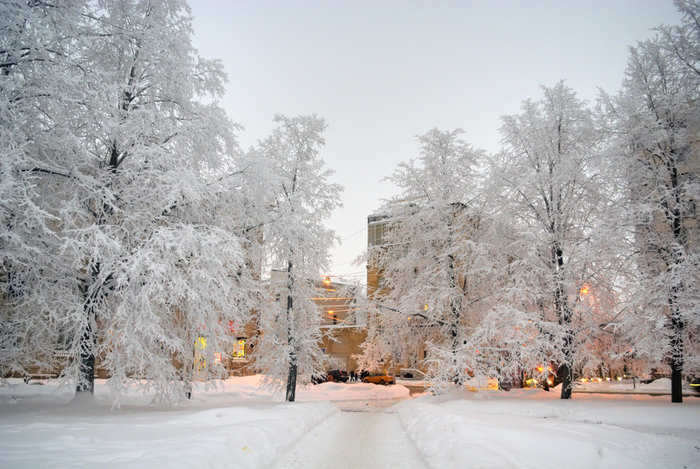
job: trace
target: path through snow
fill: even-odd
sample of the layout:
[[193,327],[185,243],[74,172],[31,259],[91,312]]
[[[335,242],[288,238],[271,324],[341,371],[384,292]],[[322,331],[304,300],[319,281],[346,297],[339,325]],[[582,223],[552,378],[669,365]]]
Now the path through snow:
[[[302,438],[297,445],[280,458],[274,469],[349,469],[379,467],[386,468],[423,469],[427,467],[401,424],[398,414],[389,409],[385,409],[375,400],[374,405],[366,404],[370,411],[358,411],[361,406],[337,403],[341,409],[350,409],[351,411],[337,412]],[[395,403],[390,401],[383,405]]]

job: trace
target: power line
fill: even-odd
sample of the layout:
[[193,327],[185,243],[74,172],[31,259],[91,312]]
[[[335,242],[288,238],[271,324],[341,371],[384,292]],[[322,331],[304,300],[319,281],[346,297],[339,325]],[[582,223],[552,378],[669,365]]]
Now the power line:
[[356,232],[342,239],[342,241],[344,241],[360,233],[361,232],[365,231],[366,227],[363,227],[363,228]]

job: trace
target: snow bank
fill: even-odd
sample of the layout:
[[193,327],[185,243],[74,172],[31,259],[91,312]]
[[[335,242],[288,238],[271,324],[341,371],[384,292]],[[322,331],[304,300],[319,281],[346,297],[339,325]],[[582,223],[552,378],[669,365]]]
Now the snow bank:
[[269,466],[306,433],[338,410],[330,401],[369,399],[382,400],[409,397],[409,391],[401,386],[381,386],[359,383],[346,384],[330,383],[297,389],[297,403],[285,403],[283,395],[259,390],[261,375],[228,379],[207,390],[202,383],[195,389],[191,400],[181,408],[163,409],[149,406],[154,394],[137,392],[135,387],[123,397],[121,407],[113,410],[109,392],[104,380],[96,380],[94,405],[84,407],[70,404],[75,392],[66,388],[59,388],[53,381],[32,381],[29,385],[18,379],[10,380],[11,386],[0,388],[0,467],[43,468],[49,467],[72,468],[94,467],[167,469],[212,468],[260,468]]
[[[609,381],[603,380],[599,382],[595,380],[584,382],[578,382],[574,383],[574,391],[593,392],[605,392],[636,393],[640,394],[649,393],[663,393],[671,395],[671,380],[667,378],[662,378],[649,383],[642,383],[638,380],[625,379],[621,381],[613,380]],[[696,394],[697,390],[684,381],[682,385],[683,392],[688,395]]]
[[[92,467],[128,468],[140,467],[176,469],[183,468],[246,468],[267,467],[307,432],[338,410],[333,404],[321,401],[313,402],[314,396],[323,395],[326,391],[310,388],[299,395],[309,402],[284,403],[282,396],[258,391],[259,376],[226,380],[218,390],[196,390],[192,401],[182,408],[165,410],[147,406],[153,396],[132,392],[127,395],[120,409],[112,409],[108,392],[103,380],[96,380],[95,398],[97,405],[84,408],[69,405],[74,393],[50,383],[34,382],[28,385],[20,380],[10,380],[14,386],[0,389],[0,467],[44,468],[49,467],[73,468]],[[347,390],[339,389],[339,395],[348,395]]]
[[[363,399],[393,399],[410,398],[410,391],[402,386],[381,386],[364,383],[344,383],[329,382],[316,385],[298,386],[296,393],[296,402],[356,400]],[[216,390],[212,390],[208,392],[195,392],[194,399],[199,402],[206,403],[256,400],[283,401],[284,395],[258,389],[262,379],[260,375],[251,376],[231,378],[219,383]],[[199,387],[203,391],[203,385]]]
[[683,405],[671,404],[668,397],[635,396],[579,395],[568,401],[558,400],[558,393],[535,390],[513,390],[508,393],[495,391],[479,396],[466,391],[457,391],[445,396],[423,396],[396,406],[404,426],[426,461],[434,468],[617,468],[682,467],[697,460],[698,422],[700,418],[700,399],[690,398]]
[[298,401],[332,400],[335,401],[341,400],[392,399],[410,398],[410,391],[405,387],[400,385],[388,386],[383,386],[365,383],[354,383],[350,384],[329,382],[307,388],[298,394]]
[[239,407],[183,412],[137,412],[111,413],[107,410],[87,412],[52,409],[50,413],[38,412],[12,422],[6,414],[0,421],[0,430],[3,436],[0,446],[0,467],[44,468],[49,467],[73,468],[90,467],[130,468],[138,467],[178,469],[199,468],[241,468],[264,467],[272,463],[280,454],[321,421],[337,410],[331,403],[279,404],[273,407],[258,409]]

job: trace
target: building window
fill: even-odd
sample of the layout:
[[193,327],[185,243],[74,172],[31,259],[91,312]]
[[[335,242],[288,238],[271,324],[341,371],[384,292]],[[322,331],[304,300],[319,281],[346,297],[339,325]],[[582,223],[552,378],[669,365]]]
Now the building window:
[[245,347],[246,339],[244,338],[238,338],[234,346],[234,348],[232,354],[232,358],[237,359],[244,359],[245,357]]
[[368,217],[368,245],[369,247],[381,245],[383,242],[383,235],[384,229],[386,225],[386,215],[373,215]]
[[384,224],[374,224],[368,226],[368,246],[377,246],[382,244],[383,240],[383,234]]
[[207,338],[202,336],[201,336],[196,339],[195,344],[195,366],[196,371],[204,371],[206,368],[206,357],[205,353],[207,345]]

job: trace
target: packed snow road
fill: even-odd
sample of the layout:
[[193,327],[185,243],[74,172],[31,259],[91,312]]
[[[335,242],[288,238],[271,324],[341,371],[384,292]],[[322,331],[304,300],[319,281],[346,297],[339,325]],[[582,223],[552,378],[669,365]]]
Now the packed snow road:
[[[368,407],[370,411],[359,411],[361,407],[337,403],[341,409],[345,408],[351,411],[337,412],[306,435],[287,453],[280,458],[274,469],[331,469],[381,468],[426,469],[427,467],[401,424],[398,414],[389,409],[381,408],[382,402]],[[395,402],[387,401],[384,406]]]

